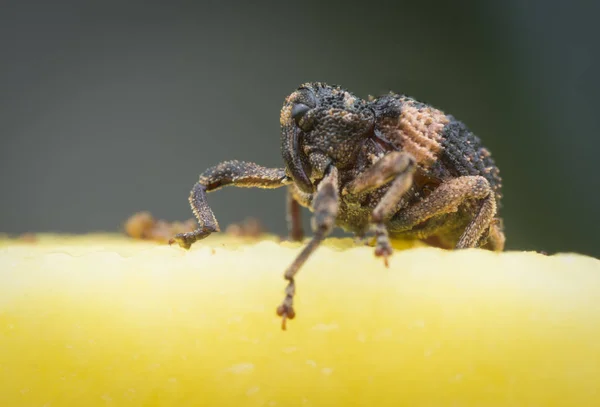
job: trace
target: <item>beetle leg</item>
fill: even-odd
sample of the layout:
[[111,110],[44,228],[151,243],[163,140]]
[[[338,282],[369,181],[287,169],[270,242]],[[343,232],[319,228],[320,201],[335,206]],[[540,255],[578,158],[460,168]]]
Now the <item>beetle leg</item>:
[[391,152],[383,157],[370,167],[360,174],[351,182],[344,187],[342,194],[359,194],[369,192],[378,188],[388,183],[400,175],[414,170],[415,162],[414,158],[410,154],[403,152]]
[[344,190],[350,193],[358,194],[374,190],[391,181],[389,188],[373,210],[371,219],[375,226],[376,247],[375,255],[383,258],[387,267],[388,257],[392,254],[392,249],[385,223],[393,214],[399,201],[411,186],[415,167],[415,160],[410,154],[403,152],[392,152],[383,157],[349,184]]
[[192,210],[198,221],[200,227],[192,232],[177,234],[169,243],[177,242],[182,247],[188,249],[195,241],[205,238],[213,232],[220,230],[216,219],[207,202],[206,194],[226,186],[270,188],[276,188],[293,183],[291,179],[287,177],[283,168],[266,168],[250,162],[232,161],[226,161],[208,169],[201,174],[198,181],[194,186],[190,194],[189,200]]
[[503,232],[503,227],[501,219],[497,218],[494,218],[491,223],[489,230],[487,241],[482,247],[488,249],[495,251],[503,251],[505,243],[505,236]]
[[477,202],[476,212],[471,221],[464,231],[456,245],[456,249],[475,247],[488,230],[488,244],[495,250],[503,250],[504,236],[500,228],[493,222],[497,207],[494,194],[487,180],[480,176],[463,176],[443,183],[427,197],[412,206],[401,211],[392,219],[390,227],[394,232],[408,230],[421,223],[435,216],[457,211],[459,206],[469,200],[473,200]]
[[303,239],[304,235],[302,224],[301,207],[297,200],[295,199],[292,191],[292,187],[290,186],[287,193],[286,207],[287,211],[286,210],[288,229],[289,239],[292,241],[300,241]]
[[286,330],[286,319],[293,319],[295,315],[293,307],[293,298],[295,294],[295,283],[294,278],[300,268],[330,232],[335,224],[338,211],[339,200],[338,193],[338,172],[335,167],[330,166],[324,177],[318,186],[313,202],[313,208],[314,212],[312,220],[312,227],[315,234],[310,241],[292,263],[285,272],[284,277],[288,282],[285,292],[285,298],[282,303],[277,309],[277,315],[282,316],[282,329]]

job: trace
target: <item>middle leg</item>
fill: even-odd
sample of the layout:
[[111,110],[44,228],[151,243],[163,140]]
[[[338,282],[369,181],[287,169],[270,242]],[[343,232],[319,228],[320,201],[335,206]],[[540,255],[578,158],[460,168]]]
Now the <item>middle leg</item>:
[[344,192],[358,194],[374,190],[391,181],[390,186],[372,212],[371,219],[375,228],[376,244],[375,255],[384,258],[385,265],[388,266],[388,257],[392,254],[392,249],[385,223],[394,213],[395,208],[400,200],[412,185],[413,175],[416,165],[415,160],[410,154],[403,152],[392,152],[381,159],[363,173],[345,188]]

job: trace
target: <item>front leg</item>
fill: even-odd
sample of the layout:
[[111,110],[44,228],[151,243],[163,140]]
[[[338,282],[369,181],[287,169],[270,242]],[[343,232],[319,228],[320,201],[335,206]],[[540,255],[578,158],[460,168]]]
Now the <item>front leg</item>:
[[291,179],[287,177],[283,168],[266,168],[250,162],[232,161],[226,161],[208,169],[201,174],[199,180],[194,186],[190,194],[189,201],[192,210],[199,223],[199,228],[192,232],[177,234],[169,243],[177,242],[181,247],[189,249],[195,241],[205,238],[213,232],[220,230],[218,223],[207,202],[206,194],[226,186],[269,188],[276,188],[293,183]]
[[293,298],[295,294],[295,283],[294,278],[300,268],[325,238],[331,231],[335,223],[339,207],[338,186],[338,171],[334,166],[330,166],[326,172],[324,177],[317,187],[313,203],[314,213],[312,220],[312,226],[314,234],[311,240],[285,272],[284,278],[288,281],[285,298],[281,305],[277,308],[277,315],[282,316],[282,329],[286,330],[286,319],[293,319],[295,315],[293,307]]
[[371,219],[375,227],[376,244],[375,255],[384,258],[385,265],[388,266],[388,257],[392,254],[392,249],[385,223],[394,213],[395,208],[400,200],[412,185],[413,175],[416,165],[415,160],[410,154],[403,152],[392,152],[382,158],[353,181],[344,189],[343,193],[360,194],[374,190],[392,181],[390,186],[372,212]]

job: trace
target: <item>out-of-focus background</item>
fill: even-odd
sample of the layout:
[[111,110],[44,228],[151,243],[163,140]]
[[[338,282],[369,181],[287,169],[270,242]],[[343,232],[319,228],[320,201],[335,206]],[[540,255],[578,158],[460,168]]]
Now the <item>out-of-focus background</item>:
[[[225,159],[251,160],[269,166],[282,166],[279,148],[279,113],[284,97],[305,81],[323,81],[341,85],[362,97],[394,90],[432,104],[462,119],[490,148],[504,178],[503,215],[510,249],[580,252],[600,256],[600,114],[600,54],[599,5],[540,0],[398,1],[384,5],[363,1],[326,5],[304,1],[272,3],[94,1],[90,2],[30,1],[4,1],[0,13],[0,232],[15,233],[34,231],[81,232],[118,229],[130,214],[145,209],[162,218],[179,221],[191,217],[187,196],[200,171]],[[222,226],[255,215],[270,231],[285,233],[284,190],[231,189],[211,193],[209,200]]]

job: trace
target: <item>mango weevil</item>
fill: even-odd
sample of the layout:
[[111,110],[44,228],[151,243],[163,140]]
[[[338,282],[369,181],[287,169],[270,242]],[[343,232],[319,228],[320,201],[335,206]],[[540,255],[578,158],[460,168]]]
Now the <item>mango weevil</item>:
[[375,255],[384,258],[385,264],[392,251],[389,236],[421,239],[440,247],[458,249],[476,247],[499,251],[503,250],[505,240],[501,220],[497,215],[501,184],[498,170],[488,151],[479,140],[463,123],[433,107],[405,96],[392,93],[365,101],[337,86],[330,86],[323,83],[306,83],[286,98],[280,116],[282,133],[281,148],[285,168],[266,168],[250,162],[226,161],[206,170],[192,189],[189,199],[192,210],[199,223],[199,228],[192,232],[178,234],[171,241],[185,248],[219,229],[218,222],[207,203],[206,194],[225,186],[272,188],[288,186],[288,221],[291,239],[302,240],[299,205],[309,208],[313,213],[312,225],[314,236],[284,273],[288,282],[285,298],[277,310],[285,330],[287,319],[294,319],[295,275],[308,258],[336,225],[360,237],[373,232],[375,237]]

